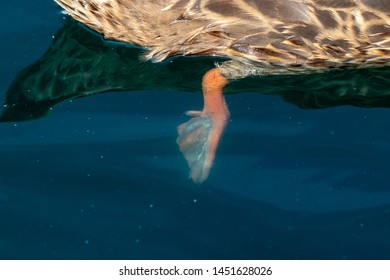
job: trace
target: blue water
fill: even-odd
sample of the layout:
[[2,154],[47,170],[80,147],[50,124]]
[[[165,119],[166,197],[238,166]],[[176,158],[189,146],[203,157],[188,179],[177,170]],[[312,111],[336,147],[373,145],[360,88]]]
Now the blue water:
[[[199,93],[166,90],[113,92],[64,102],[54,107],[48,116],[34,121],[0,123],[0,259],[390,259],[390,187],[388,182],[390,159],[390,110],[383,108],[367,109],[345,106],[321,110],[304,110],[283,101],[280,97],[247,92],[226,96],[232,117],[220,147],[210,178],[201,185],[195,185],[188,178],[187,166],[176,145],[176,126],[187,119],[183,111],[202,108],[202,99]],[[65,22],[59,8],[49,0],[23,1],[17,3],[1,2],[0,43],[0,98],[4,101],[6,92],[20,70],[39,59],[50,45],[54,35]]]

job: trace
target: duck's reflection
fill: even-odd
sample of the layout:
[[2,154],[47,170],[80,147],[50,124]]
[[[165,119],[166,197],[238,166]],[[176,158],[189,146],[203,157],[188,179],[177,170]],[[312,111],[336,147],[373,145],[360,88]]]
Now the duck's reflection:
[[[46,53],[37,62],[22,70],[13,82],[7,93],[5,104],[0,121],[19,121],[35,119],[45,115],[51,107],[67,99],[86,96],[109,91],[158,90],[173,90],[201,92],[200,82],[203,74],[221,59],[212,57],[190,58],[179,57],[164,63],[151,63],[141,59],[142,49],[132,47],[105,41],[98,35],[91,32],[69,18],[63,27],[58,31],[52,44]],[[293,76],[270,76],[244,79],[232,83],[225,89],[225,93],[251,92],[265,94],[280,95],[286,101],[303,108],[323,108],[341,105],[351,105],[365,107],[390,107],[390,68],[370,69],[332,71],[320,74]]]

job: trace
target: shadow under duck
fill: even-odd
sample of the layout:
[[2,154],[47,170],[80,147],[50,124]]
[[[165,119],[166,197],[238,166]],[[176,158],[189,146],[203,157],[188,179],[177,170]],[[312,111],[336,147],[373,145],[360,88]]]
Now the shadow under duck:
[[146,49],[145,59],[159,62],[173,56],[202,56],[206,55],[230,58],[207,72],[203,78],[204,107],[202,111],[187,111],[191,119],[178,127],[179,136],[177,142],[190,167],[190,177],[199,184],[207,179],[214,160],[216,150],[230,115],[223,94],[223,88],[231,80],[254,76],[320,73],[333,69],[358,68],[376,68],[390,65],[390,5],[384,0],[192,0],[55,0],[70,15],[90,28],[102,34],[106,39],[138,45]]

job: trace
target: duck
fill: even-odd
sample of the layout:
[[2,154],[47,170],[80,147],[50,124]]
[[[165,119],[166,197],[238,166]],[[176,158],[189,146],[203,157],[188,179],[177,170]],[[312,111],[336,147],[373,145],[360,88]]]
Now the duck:
[[107,40],[139,46],[145,50],[142,59],[150,60],[157,63],[179,56],[212,56],[226,58],[222,63],[217,64],[205,73],[201,82],[203,95],[204,105],[202,110],[191,110],[185,113],[192,118],[177,127],[178,134],[177,143],[189,166],[191,179],[196,183],[202,183],[208,178],[215,159],[217,149],[230,118],[230,112],[223,92],[226,85],[232,81],[252,76],[285,75],[300,75],[318,73],[335,70],[362,68],[376,68],[390,66],[390,7],[386,0],[53,0],[63,8],[65,13],[94,31],[99,33]]

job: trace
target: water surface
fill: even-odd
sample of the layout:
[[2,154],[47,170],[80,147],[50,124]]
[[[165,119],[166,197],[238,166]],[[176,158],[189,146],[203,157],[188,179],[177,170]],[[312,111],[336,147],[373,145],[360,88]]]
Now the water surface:
[[[214,62],[205,58],[192,63],[184,59],[160,65],[147,63],[119,76],[74,89],[64,85],[57,88],[53,84],[61,73],[48,77],[42,85],[29,89],[46,101],[48,92],[56,97],[55,102],[29,105],[49,110],[46,116],[23,122],[11,120],[0,124],[0,259],[388,259],[390,255],[390,188],[388,183],[390,147],[390,111],[388,107],[389,84],[355,77],[377,76],[370,72],[348,73],[339,80],[358,80],[376,89],[370,96],[353,98],[353,91],[363,88],[364,84],[347,88],[348,98],[343,98],[338,86],[332,91],[330,87],[339,73],[307,78],[266,78],[262,84],[257,79],[233,83],[227,91],[237,93],[226,95],[232,117],[222,142],[210,178],[201,185],[195,185],[188,178],[187,166],[176,145],[176,126],[187,119],[183,111],[201,108],[200,76]],[[36,66],[21,79],[18,73],[44,56],[66,21],[55,4],[47,0],[0,4],[3,13],[0,26],[1,46],[0,97],[5,101],[11,87],[15,95],[34,83],[27,80],[43,69]],[[107,86],[107,80],[113,89],[108,92],[82,98],[67,99],[65,93],[78,95],[98,86]],[[275,87],[282,82],[290,87],[291,95]],[[95,51],[107,57],[109,50],[99,45]],[[30,107],[16,110],[25,117],[31,115]],[[166,69],[178,75],[158,79]],[[86,72],[80,71],[76,81],[87,81]],[[315,99],[302,97],[308,94],[327,97]],[[385,68],[378,76],[388,75]],[[299,86],[305,82],[312,86]],[[126,67],[134,62],[124,62]],[[120,53],[129,51],[121,48]]]

